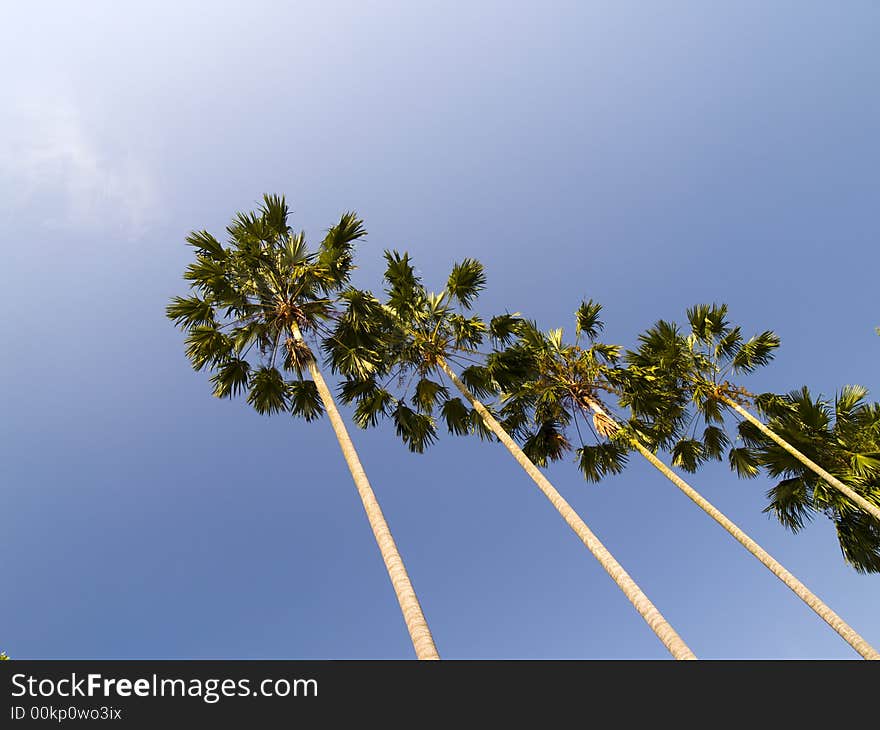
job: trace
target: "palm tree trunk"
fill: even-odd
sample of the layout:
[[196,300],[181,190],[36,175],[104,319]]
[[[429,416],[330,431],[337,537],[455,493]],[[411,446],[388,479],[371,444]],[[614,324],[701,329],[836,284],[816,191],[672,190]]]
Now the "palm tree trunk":
[[[324,406],[357,489],[390,578],[418,659],[435,660],[440,658],[419,602],[395,542],[330,391],[314,359],[310,359],[308,367]],[[302,341],[302,335],[295,323],[291,329],[295,339]]]
[[[857,652],[864,658],[875,660],[880,659],[880,654],[800,581],[720,511],[635,438],[633,445],[648,461],[695,503],[717,522],[773,573],[840,635]],[[593,412],[598,414],[611,423],[616,423],[595,400],[587,398],[585,402]]]
[[759,429],[762,433],[819,476],[831,486],[835,488],[871,515],[880,523],[880,508],[863,497],[810,459],[778,435],[757,418],[735,401],[725,396],[721,396],[721,401]]
[[623,592],[675,659],[696,659],[695,655],[654,605],[562,496],[527,457],[515,442],[486,408],[469,390],[450,368],[444,359],[440,358],[437,365],[441,368],[478,413],[488,428],[492,431],[531,478]]

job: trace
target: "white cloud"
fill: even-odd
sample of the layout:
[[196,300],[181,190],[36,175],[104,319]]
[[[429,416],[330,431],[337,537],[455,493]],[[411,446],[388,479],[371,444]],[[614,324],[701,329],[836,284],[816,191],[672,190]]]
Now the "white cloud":
[[110,229],[127,238],[137,237],[150,228],[159,209],[156,186],[147,166],[131,145],[115,145],[115,150],[102,149],[102,140],[96,129],[90,128],[75,104],[48,100],[23,100],[7,108],[0,132],[0,208],[10,215],[27,214],[33,224],[53,229],[71,229],[90,231]]

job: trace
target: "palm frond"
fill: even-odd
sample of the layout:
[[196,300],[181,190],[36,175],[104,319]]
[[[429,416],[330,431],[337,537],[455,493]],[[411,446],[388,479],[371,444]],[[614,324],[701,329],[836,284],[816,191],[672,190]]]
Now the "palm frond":
[[214,396],[219,398],[234,397],[248,387],[249,380],[250,366],[247,361],[233,357],[221,363],[215,374],[211,377],[211,381],[214,385]]
[[576,335],[579,336],[582,334],[586,335],[591,341],[595,339],[604,328],[604,322],[598,317],[602,309],[601,304],[590,299],[581,303],[576,313]]
[[216,238],[203,229],[202,231],[192,231],[186,238],[186,242],[195,248],[198,254],[207,258],[213,258],[219,261],[225,258],[226,252],[221,243]]
[[251,373],[249,387],[250,388],[247,400],[258,413],[266,415],[281,411],[287,408],[288,389],[282,375],[277,369],[270,367],[261,367]]
[[455,347],[460,348],[476,349],[482,344],[486,328],[485,323],[477,316],[468,317],[458,314],[451,314],[447,316],[446,321],[450,327],[453,334]]
[[852,474],[859,478],[865,479],[869,479],[880,476],[880,452],[864,453],[851,453],[849,463]]
[[688,309],[686,315],[691,328],[692,335],[698,340],[708,344],[717,338],[722,338],[727,334],[729,325],[726,319],[727,309],[726,304],[698,304]]
[[414,394],[412,400],[413,404],[422,412],[431,415],[437,402],[442,399],[447,401],[449,394],[448,388],[439,383],[423,377],[416,385]]
[[498,385],[502,390],[513,391],[520,387],[526,381],[539,375],[538,363],[533,353],[523,346],[512,346],[504,349],[491,352],[486,359],[486,369],[489,379]]
[[354,411],[353,418],[356,424],[361,428],[375,427],[380,417],[388,415],[395,401],[393,395],[385,389],[375,386],[359,397]]
[[397,434],[412,452],[421,453],[436,440],[437,435],[433,419],[426,415],[418,413],[409,408],[400,401],[397,406],[391,414],[396,428]]
[[628,459],[627,451],[622,445],[613,442],[603,443],[585,446],[576,450],[576,455],[578,466],[582,474],[587,481],[597,483],[607,476],[621,473],[625,467]]
[[702,459],[707,460],[712,459],[721,461],[723,453],[730,441],[723,429],[710,425],[705,428],[702,439],[703,445]]
[[736,326],[719,338],[714,349],[714,354],[715,358],[726,361],[732,359],[739,350],[742,344],[742,334],[740,326]]
[[218,364],[231,356],[232,341],[214,326],[198,325],[189,329],[185,342],[185,352],[194,369],[199,371],[210,365]]
[[465,309],[469,309],[476,298],[486,285],[486,279],[483,265],[475,259],[467,258],[459,263],[455,263],[447,281],[446,289],[450,296],[457,300]]
[[767,437],[753,424],[747,421],[740,421],[737,426],[738,438],[747,446],[753,448],[758,448],[767,445],[768,441]]
[[491,318],[488,329],[492,341],[497,345],[509,345],[518,332],[520,328],[521,319],[518,313],[506,313],[501,315],[497,315]]
[[614,364],[618,362],[621,356],[622,348],[617,345],[612,345],[603,343],[593,342],[587,352],[587,356],[596,361],[610,364]]
[[460,398],[454,397],[444,401],[440,409],[440,413],[446,424],[448,431],[453,434],[460,435],[467,435],[471,430],[470,410],[464,404]]
[[731,469],[741,478],[751,479],[759,476],[759,462],[757,458],[749,448],[743,447],[729,449],[728,459]]
[[289,408],[292,415],[302,417],[305,421],[310,422],[321,417],[324,411],[323,405],[315,382],[311,380],[293,380],[288,387]]
[[703,460],[703,456],[704,452],[703,445],[699,440],[693,439],[680,439],[674,446],[672,452],[672,464],[692,473],[696,471],[698,466]]
[[386,283],[387,305],[397,317],[409,318],[423,306],[427,298],[427,294],[410,261],[409,254],[386,250],[384,254],[386,262],[384,277]]
[[195,296],[185,297],[175,296],[166,308],[166,316],[173,321],[179,327],[191,327],[195,325],[214,325],[214,309],[210,303]]
[[774,358],[774,350],[780,346],[780,339],[776,334],[770,331],[765,331],[742,344],[736,352],[731,361],[734,371],[749,373],[769,363]]
[[259,207],[263,225],[274,234],[277,238],[285,238],[289,232],[289,227],[287,222],[289,211],[285,198],[281,196],[273,194],[264,194],[263,201]]
[[767,492],[767,496],[770,501],[764,512],[773,514],[782,525],[793,532],[798,532],[812,519],[815,513],[811,508],[810,501],[810,491],[803,479],[797,477],[782,480]]
[[487,368],[477,365],[473,365],[462,370],[459,376],[461,380],[472,394],[478,398],[482,398],[494,395],[495,389],[491,375]]
[[205,293],[222,294],[228,285],[226,278],[227,269],[223,262],[205,255],[200,254],[196,256],[195,261],[188,266],[184,273],[184,279],[191,282],[191,285]]
[[324,291],[335,291],[346,284],[353,269],[353,242],[368,235],[363,222],[354,212],[346,212],[341,217],[339,223],[329,229],[319,248],[318,265],[327,272],[327,280],[321,284]]
[[880,525],[868,515],[863,512],[857,510],[848,513],[837,520],[835,525],[838,539],[844,559],[859,573],[880,573]]
[[564,434],[562,424],[556,421],[549,420],[540,424],[536,431],[530,434],[523,443],[522,450],[531,461],[539,466],[546,466],[548,462],[561,459],[570,447],[570,443]]
[[847,422],[851,421],[860,407],[864,405],[864,401],[868,394],[868,390],[862,386],[856,385],[845,385],[839,391],[835,399],[834,411],[836,420],[840,422]]
[[790,400],[783,395],[768,392],[757,395],[754,400],[755,406],[759,413],[767,417],[780,417],[789,413],[792,408],[792,404]]

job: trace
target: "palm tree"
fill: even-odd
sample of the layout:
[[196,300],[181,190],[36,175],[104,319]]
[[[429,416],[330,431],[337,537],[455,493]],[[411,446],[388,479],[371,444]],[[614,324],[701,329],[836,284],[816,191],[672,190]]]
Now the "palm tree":
[[[661,377],[649,369],[616,367],[622,348],[595,341],[604,326],[599,317],[602,306],[591,301],[583,303],[578,311],[575,344],[564,344],[562,329],[543,334],[530,322],[520,328],[517,342],[490,360],[490,372],[508,386],[503,420],[524,444],[524,449],[533,462],[542,465],[561,458],[573,448],[569,433],[573,426],[581,445],[575,450],[579,468],[589,482],[623,471],[630,451],[638,452],[759,560],[865,658],[880,659],[880,654],[801,582],[703,496],[657,457],[652,449],[668,444],[679,433],[684,405],[680,393],[659,388],[649,379]],[[617,395],[642,417],[625,420],[615,416],[603,399],[603,393]],[[707,454],[720,453],[727,437],[713,424],[704,432],[702,446]],[[598,442],[592,445],[583,441],[583,432],[592,432]],[[630,386],[633,378],[651,383],[652,388]],[[589,341],[587,346],[580,345],[583,335]]]
[[187,297],[175,297],[167,309],[167,316],[186,332],[186,353],[195,370],[211,370],[215,396],[225,398],[247,392],[247,400],[261,415],[287,411],[309,422],[327,413],[369,520],[419,659],[439,659],[429,628],[397,547],[309,343],[323,322],[333,316],[338,292],[347,285],[353,266],[353,243],[367,234],[355,213],[345,213],[328,232],[316,251],[310,253],[303,232],[294,233],[288,223],[289,210],[283,197],[266,195],[257,212],[237,214],[228,229],[229,245],[225,247],[207,231],[194,232],[186,239],[196,250],[195,260],[183,274],[195,292]]
[[[704,419],[710,422],[722,422],[719,405],[745,419],[740,432],[746,440],[759,432],[880,522],[880,507],[829,472],[766,425],[746,407],[752,404],[760,411],[775,400],[771,396],[759,397],[727,380],[732,374],[749,373],[772,361],[774,351],[780,344],[779,337],[770,331],[765,331],[744,342],[741,327],[731,327],[727,319],[727,305],[704,304],[692,307],[686,312],[692,332],[685,337],[673,323],[659,322],[641,336],[639,350],[629,354],[630,362],[646,371],[651,370],[666,383],[668,388],[686,394]],[[685,467],[697,465],[707,453],[706,444],[694,438],[680,440],[675,446],[674,463]],[[755,472],[756,465],[748,461],[748,449],[735,449],[730,452],[731,465],[741,476]]]
[[[863,494],[875,504],[880,505],[880,404],[866,402],[867,390],[858,386],[844,386],[832,405],[821,397],[814,399],[806,387],[782,397],[765,400],[765,413],[772,414],[768,427],[813,460],[828,465],[829,470]],[[773,513],[782,525],[797,533],[817,514],[822,513],[833,521],[843,556],[859,573],[880,573],[880,524],[819,478],[798,459],[768,439],[756,439],[750,434],[751,459],[760,465],[774,478],[785,477],[767,493],[770,503],[765,511]]]
[[[355,404],[354,419],[362,427],[375,426],[380,418],[391,418],[401,439],[413,452],[421,452],[437,438],[436,418],[442,419],[451,433],[463,434],[475,431],[485,438],[497,437],[609,574],[675,659],[696,659],[678,634],[569,504],[520,449],[480,398],[494,394],[498,388],[483,363],[479,348],[487,335],[497,340],[509,339],[518,324],[517,315],[506,314],[493,318],[488,325],[470,312],[474,300],[486,284],[482,264],[469,258],[454,266],[441,293],[428,292],[415,272],[407,254],[386,251],[387,302],[383,305],[371,293],[352,290],[346,293],[347,306],[324,345],[333,367],[347,378],[339,390],[342,401]],[[443,378],[447,378],[467,403],[452,395]]]

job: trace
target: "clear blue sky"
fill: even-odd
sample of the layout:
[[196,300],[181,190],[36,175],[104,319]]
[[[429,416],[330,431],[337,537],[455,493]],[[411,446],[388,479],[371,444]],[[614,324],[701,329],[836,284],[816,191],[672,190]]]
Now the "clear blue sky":
[[[748,382],[754,391],[808,386],[827,394],[843,383],[860,382],[880,396],[877,280],[880,143],[880,6],[875,2],[465,3],[67,2],[9,5],[0,28],[0,60],[6,71],[0,122],[0,342],[0,648],[21,658],[408,658],[413,654],[387,577],[329,425],[258,416],[242,402],[212,400],[206,375],[192,372],[163,309],[169,297],[182,292],[188,230],[205,227],[220,234],[234,211],[251,207],[264,191],[284,193],[313,241],[348,208],[364,216],[370,236],[361,249],[357,284],[378,288],[383,247],[409,248],[428,283],[440,283],[454,260],[473,255],[486,263],[489,279],[482,310],[518,309],[548,326],[570,326],[572,311],[583,296],[605,303],[608,340],[627,345],[656,318],[677,318],[695,301],[725,301],[748,332],[773,327],[784,341],[775,364]],[[429,455],[410,455],[386,428],[353,433],[443,655],[452,658],[661,658],[668,655],[624,597],[500,446],[444,437]],[[598,487],[584,483],[570,462],[551,469],[553,480],[701,658],[856,657],[849,647],[765,569],[670,484],[639,463]],[[761,513],[768,481],[740,482],[720,465],[694,480],[699,489],[880,648],[880,576],[861,576],[845,566],[827,520],[794,537]]]

